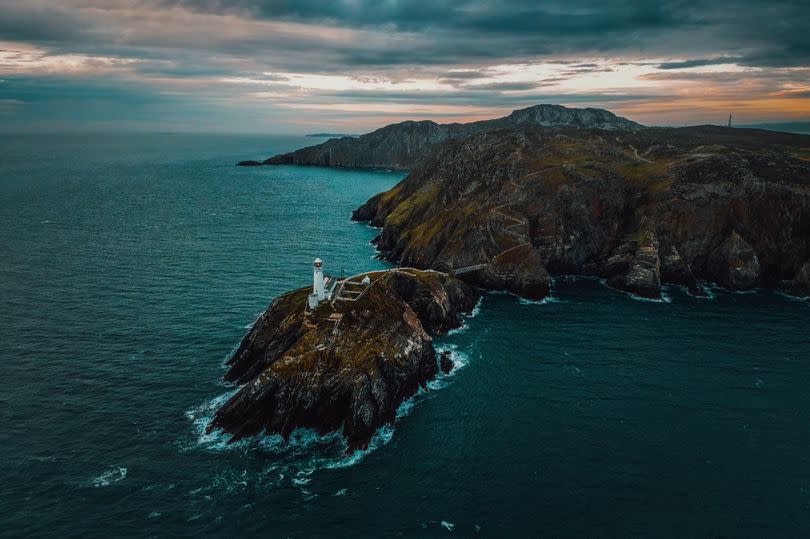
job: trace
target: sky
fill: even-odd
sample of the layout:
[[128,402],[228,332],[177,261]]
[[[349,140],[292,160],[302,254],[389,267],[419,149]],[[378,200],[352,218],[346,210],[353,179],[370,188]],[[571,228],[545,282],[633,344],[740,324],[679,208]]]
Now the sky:
[[784,121],[810,121],[810,2],[773,0],[643,0],[487,1],[299,0],[0,0],[0,131],[122,130],[262,133],[363,132],[404,119],[430,119],[440,122],[467,121],[503,116],[513,110],[540,103],[603,108],[647,125],[724,124],[732,113],[737,124]]

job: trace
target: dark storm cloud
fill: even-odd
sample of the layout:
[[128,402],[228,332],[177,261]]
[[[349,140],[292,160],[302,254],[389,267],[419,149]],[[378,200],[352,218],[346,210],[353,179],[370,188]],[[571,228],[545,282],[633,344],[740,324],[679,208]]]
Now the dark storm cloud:
[[659,95],[629,93],[625,94],[585,93],[554,94],[550,93],[533,93],[505,94],[494,92],[454,92],[400,91],[384,92],[361,90],[348,90],[346,91],[328,91],[311,97],[308,101],[315,103],[326,103],[336,100],[354,100],[370,103],[398,103],[429,104],[439,102],[446,104],[498,107],[512,107],[527,106],[540,103],[557,103],[578,104],[609,103],[645,100],[663,97]]
[[698,59],[694,59],[683,61],[661,63],[657,68],[667,70],[676,69],[681,69],[715,65],[734,63],[738,62],[743,58],[739,57],[720,57],[718,58]]
[[483,78],[491,75],[491,71],[481,70],[457,70],[455,71],[450,71],[443,75],[441,79],[448,80],[463,80],[479,78]]
[[[320,1],[224,0],[165,0],[164,5],[180,5],[206,13],[237,13],[257,18],[328,24],[351,28],[380,28],[395,32],[412,32],[424,37],[418,47],[411,51],[411,61],[426,63],[460,62],[464,59],[513,58],[518,55],[574,53],[580,51],[622,51],[643,46],[651,52],[680,54],[682,50],[714,54],[717,46],[736,49],[758,48],[747,58],[751,65],[790,65],[806,61],[810,53],[806,20],[810,20],[810,2],[744,0],[740,1],[666,0],[661,2],[574,0],[566,2],[546,2],[507,0],[495,3],[476,1],[449,2],[424,1],[381,2],[372,0]],[[347,64],[407,63],[407,57],[394,50],[363,50],[359,46],[355,52],[346,56]],[[459,49],[456,44],[460,37],[464,43]]]
[[0,39],[42,43],[50,43],[57,42],[68,43],[80,39],[83,34],[89,31],[91,27],[87,20],[70,13],[57,9],[34,8],[22,3],[0,7]]
[[[70,1],[45,7],[46,1],[16,1],[4,5],[0,25],[0,39],[55,45],[65,50],[111,55],[154,54],[179,51],[237,56],[253,56],[261,64],[286,70],[315,71],[337,71],[350,68],[457,65],[529,60],[538,56],[637,54],[642,50],[649,56],[675,55],[695,59],[661,64],[668,69],[712,64],[718,52],[738,52],[724,55],[752,66],[789,66],[807,64],[810,57],[810,32],[805,31],[810,14],[809,2],[738,0],[700,0],[626,1],[571,0],[564,2],[505,0],[495,3],[471,0],[456,2],[415,0],[395,2],[371,0],[340,0],[329,2],[310,0],[142,0],[135,4],[121,0],[108,0],[101,9],[70,8]],[[310,32],[279,36],[274,31],[241,31],[238,21],[263,22],[285,21],[308,25],[321,25],[377,34],[371,39],[327,40],[315,26]],[[202,15],[230,17],[211,32],[188,27],[178,18],[178,7]],[[148,18],[162,10],[170,10],[163,18]],[[573,63],[571,68],[586,69],[588,63]],[[454,76],[465,77],[463,70]]]
[[542,83],[532,82],[493,82],[493,83],[465,85],[463,89],[477,91],[518,91],[531,90],[543,85]]
[[496,3],[477,1],[461,1],[455,2],[416,0],[393,2],[381,2],[377,0],[340,0],[329,2],[317,0],[238,0],[232,1],[210,0],[165,0],[164,5],[180,5],[204,12],[249,14],[253,16],[309,22],[326,22],[353,27],[389,27],[394,30],[419,32],[431,28],[470,30],[484,32],[529,33],[545,32],[554,35],[567,35],[571,32],[604,33],[619,30],[637,31],[642,28],[663,28],[695,23],[687,10],[691,3],[682,1],[650,2],[643,0],[631,0],[607,2],[573,0],[566,2],[542,2],[519,0],[507,0]]
[[[110,105],[133,103],[143,111],[189,108],[190,104],[237,102],[240,106],[314,104],[396,103],[491,108],[517,106],[539,101],[592,104],[661,99],[665,81],[686,84],[732,84],[744,75],[728,72],[713,76],[689,70],[731,62],[749,68],[744,76],[757,78],[757,92],[779,93],[780,86],[800,92],[805,82],[785,69],[810,66],[810,2],[743,0],[623,0],[488,1],[261,0],[0,0],[0,46],[0,76],[12,82],[0,86],[4,109],[27,109],[22,103],[71,103],[74,108],[93,112],[93,100]],[[296,74],[379,80],[381,90],[330,90],[330,80],[307,86]],[[511,76],[500,68],[542,63],[545,69]],[[393,91],[387,85],[421,81],[430,91]],[[572,80],[579,81],[554,95],[549,87]],[[338,88],[365,85],[332,80]],[[641,89],[633,88],[633,80],[647,85]],[[602,76],[619,67],[625,72]]]

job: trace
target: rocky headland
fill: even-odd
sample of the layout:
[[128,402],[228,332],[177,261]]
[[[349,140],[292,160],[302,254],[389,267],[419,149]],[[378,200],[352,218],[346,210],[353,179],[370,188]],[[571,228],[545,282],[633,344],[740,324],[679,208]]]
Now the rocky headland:
[[[399,404],[436,376],[439,366],[431,335],[440,334],[460,325],[459,315],[472,311],[479,294],[473,287],[444,273],[409,269],[393,269],[359,275],[338,284],[334,301],[325,301],[312,310],[306,308],[310,288],[300,289],[278,297],[258,319],[228,362],[225,380],[241,385],[240,390],[219,409],[208,427],[208,431],[222,429],[234,441],[261,433],[288,435],[297,428],[310,428],[321,434],[341,431],[351,448],[363,448],[379,427],[394,420]],[[449,358],[441,358],[441,368],[446,372],[453,368]]]
[[341,431],[351,449],[364,447],[379,427],[394,420],[398,406],[434,376],[454,369],[449,355],[436,356],[431,336],[459,326],[459,314],[471,311],[478,298],[477,287],[538,299],[548,295],[550,276],[575,274],[600,277],[610,286],[646,298],[660,298],[663,283],[679,284],[698,296],[702,279],[735,291],[774,286],[796,296],[810,296],[810,136],[706,126],[687,128],[645,128],[604,111],[538,106],[486,123],[443,126],[429,122],[405,122],[353,139],[334,139],[269,161],[334,166],[384,166],[413,170],[393,188],[373,197],[353,212],[353,219],[381,228],[375,242],[381,257],[406,268],[363,274],[339,283],[334,298],[307,309],[308,289],[295,290],[276,299],[255,323],[229,362],[225,379],[242,387],[218,410],[207,430],[223,430],[234,441],[264,432],[288,437],[296,428],[311,428],[321,434]]
[[610,286],[649,298],[660,298],[662,282],[685,285],[693,294],[701,294],[697,280],[713,281],[731,290],[748,290],[759,286],[778,287],[796,295],[810,295],[810,137],[758,130],[705,127],[690,128],[652,128],[629,130],[553,128],[517,128],[484,133],[444,144],[395,187],[376,196],[355,211],[352,218],[382,228],[375,243],[385,259],[398,264],[446,271],[473,267],[461,277],[486,289],[506,290],[532,299],[547,295],[550,275],[575,274],[605,278]]
[[432,121],[407,121],[389,125],[358,137],[348,137],[334,138],[323,143],[265,159],[264,164],[269,165],[285,164],[356,168],[383,168],[403,170],[410,170],[442,144],[452,140],[460,140],[475,134],[521,127],[564,126],[577,129],[597,128],[607,130],[619,129],[628,130],[642,129],[641,125],[601,109],[577,109],[554,105],[538,105],[515,111],[503,118],[467,123],[438,124]]

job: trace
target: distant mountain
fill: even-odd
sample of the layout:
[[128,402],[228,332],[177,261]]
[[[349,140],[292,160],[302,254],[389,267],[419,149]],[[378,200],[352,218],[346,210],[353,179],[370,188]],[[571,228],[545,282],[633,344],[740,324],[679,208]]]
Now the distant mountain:
[[354,138],[359,135],[351,134],[329,133],[313,133],[305,135],[306,137],[321,138],[337,138],[350,137]]
[[459,123],[441,124],[431,121],[407,121],[389,125],[356,138],[348,137],[334,139],[289,153],[274,156],[264,161],[266,165],[287,164],[356,168],[386,168],[407,170],[426,157],[441,144],[449,140],[464,139],[474,134],[518,127],[567,127],[577,129],[622,130],[634,131],[645,128],[640,124],[618,116],[606,110],[589,108],[579,109],[545,104],[514,111],[506,117],[463,124]]
[[741,126],[736,127],[743,127],[790,133],[806,134],[810,134],[810,122],[777,122],[775,123],[767,123],[753,124]]

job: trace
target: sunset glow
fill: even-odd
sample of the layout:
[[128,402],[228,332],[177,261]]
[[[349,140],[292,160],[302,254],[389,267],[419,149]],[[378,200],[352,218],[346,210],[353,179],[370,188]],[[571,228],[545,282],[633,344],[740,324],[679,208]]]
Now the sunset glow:
[[757,20],[758,4],[751,3],[749,16],[730,18],[718,7],[680,12],[678,5],[626,7],[576,2],[571,6],[486,6],[471,2],[443,8],[411,2],[382,7],[341,1],[328,8],[286,8],[275,2],[238,2],[228,9],[218,2],[178,2],[108,0],[51,2],[36,0],[6,4],[0,30],[0,106],[4,126],[14,129],[124,127],[157,127],[170,130],[286,131],[303,132],[314,126],[356,132],[406,118],[457,121],[496,116],[537,103],[603,107],[647,124],[670,125],[723,122],[732,112],[740,123],[810,119],[810,47],[791,21],[805,20],[806,7],[789,3],[770,4],[769,19]]

